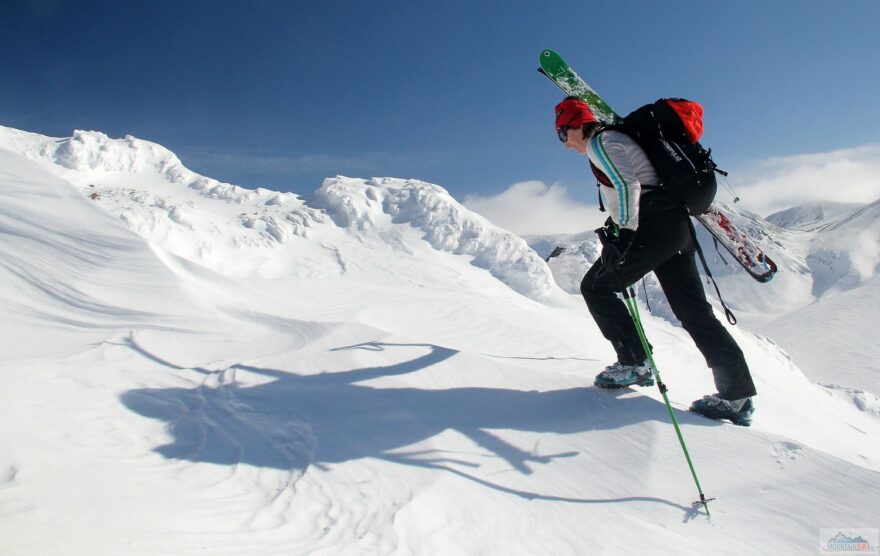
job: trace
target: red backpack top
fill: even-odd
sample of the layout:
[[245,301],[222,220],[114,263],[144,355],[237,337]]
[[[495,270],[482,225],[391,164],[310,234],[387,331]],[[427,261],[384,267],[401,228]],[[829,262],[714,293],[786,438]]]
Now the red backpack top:
[[683,99],[663,99],[663,101],[674,110],[680,119],[687,137],[691,143],[697,143],[703,133],[703,125],[702,121],[703,113],[703,108],[699,103]]
[[[615,130],[627,134],[639,144],[653,165],[660,183],[656,184],[641,184],[647,188],[659,188],[682,203],[691,215],[698,215],[708,208],[714,198],[717,186],[714,174],[717,167],[711,157],[710,151],[703,148],[698,141],[703,132],[703,108],[699,103],[685,99],[676,98],[672,99],[660,99],[653,103],[640,107],[616,123],[605,126],[605,130]],[[600,184],[611,186],[610,180],[591,163],[591,168]]]

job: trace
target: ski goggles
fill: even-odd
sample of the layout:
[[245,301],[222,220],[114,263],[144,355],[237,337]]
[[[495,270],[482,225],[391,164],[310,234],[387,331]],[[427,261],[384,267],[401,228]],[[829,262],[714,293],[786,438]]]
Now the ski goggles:
[[563,143],[567,142],[567,138],[569,129],[573,129],[569,126],[564,126],[557,128],[557,135],[560,141]]

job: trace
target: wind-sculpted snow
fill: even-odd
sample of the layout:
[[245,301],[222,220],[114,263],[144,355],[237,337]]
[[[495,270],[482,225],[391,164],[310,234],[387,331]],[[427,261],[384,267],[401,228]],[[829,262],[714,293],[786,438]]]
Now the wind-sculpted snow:
[[[338,177],[326,180],[309,204],[295,194],[260,189],[252,190],[214,180],[189,171],[175,154],[158,144],[130,137],[112,139],[103,133],[77,130],[71,138],[55,139],[2,127],[0,144],[33,160],[47,164],[49,170],[79,187],[82,192],[146,239],[168,251],[232,276],[262,275],[273,278],[286,273],[314,276],[343,273],[347,267],[340,255],[338,225],[347,231],[351,239],[368,237],[390,249],[413,250],[407,230],[419,230],[420,239],[438,251],[471,257],[473,266],[481,268],[517,292],[541,300],[555,288],[548,268],[523,240],[463,207],[442,187],[418,181],[386,178],[367,180]],[[294,240],[310,240],[308,246]]]
[[99,180],[118,174],[127,174],[137,176],[160,176],[170,183],[186,185],[206,197],[241,204],[250,201],[265,200],[266,204],[281,204],[297,196],[261,189],[251,190],[200,175],[186,168],[175,154],[161,145],[129,136],[119,139],[112,139],[102,132],[75,130],[70,138],[55,139],[1,127],[4,132],[0,138],[0,144],[6,143],[10,148],[33,160],[51,162],[75,174],[66,173],[63,177],[76,179],[76,174],[90,176]]
[[357,233],[383,237],[389,230],[401,226],[410,226],[418,230],[424,240],[437,250],[473,257],[473,265],[484,269],[519,293],[539,299],[547,295],[553,288],[552,276],[543,260],[520,238],[492,224],[484,218],[466,209],[441,187],[416,180],[386,178],[366,180],[340,177],[326,180],[315,196],[315,202],[324,207],[338,224]]
[[[193,313],[191,305],[179,291],[174,275],[157,259],[142,239],[77,193],[71,185],[46,172],[37,164],[0,148],[0,181],[3,199],[0,207],[0,284],[0,305],[3,309],[0,321],[0,335],[5,343],[0,360],[37,349],[42,356],[70,349],[71,338],[94,337],[120,326],[176,329],[185,316]],[[52,340],[44,338],[45,326],[64,328],[68,333]],[[143,288],[142,283],[148,283],[154,296],[147,298],[131,294]]]
[[186,176],[180,161],[172,152],[157,144],[139,140],[131,136],[118,140],[111,139],[103,133],[90,131],[76,130],[71,137],[57,142],[55,152],[51,154],[56,163],[73,170],[97,170],[135,173],[149,171],[156,171],[169,177],[170,181],[181,182],[185,180]]
[[[758,383],[758,418],[750,430],[712,421],[683,410],[691,400],[712,391],[711,372],[685,332],[645,313],[643,321],[704,489],[713,500],[713,521],[688,503],[697,495],[659,390],[600,392],[591,381],[614,354],[577,298],[554,290],[546,303],[534,303],[492,276],[536,297],[549,286],[544,263],[518,239],[458,205],[442,188],[414,180],[331,178],[310,200],[263,190],[249,191],[183,172],[168,152],[134,140],[108,141],[92,133],[62,141],[2,128],[0,138],[0,366],[2,381],[0,464],[0,553],[21,555],[66,554],[542,554],[696,554],[714,546],[735,554],[815,552],[817,528],[825,524],[877,524],[880,419],[874,390],[843,379],[817,386],[771,340],[731,327]],[[873,291],[853,290],[837,297],[840,320],[829,327],[790,322],[799,344],[841,362],[827,337],[859,313],[863,339],[876,329],[877,280]],[[591,240],[576,253],[582,262],[595,257],[599,247]],[[654,524],[650,535],[631,535],[633,522]],[[856,355],[870,363],[880,358],[863,347]],[[578,260],[572,251],[569,272],[575,287]]]

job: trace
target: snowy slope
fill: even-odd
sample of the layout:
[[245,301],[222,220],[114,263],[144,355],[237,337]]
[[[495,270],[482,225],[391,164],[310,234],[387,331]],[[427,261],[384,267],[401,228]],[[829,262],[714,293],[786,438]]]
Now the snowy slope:
[[798,365],[812,379],[823,384],[864,391],[871,397],[880,392],[880,347],[876,339],[876,325],[880,309],[880,278],[876,277],[868,283],[802,308],[780,318],[762,329],[788,351]]
[[683,332],[659,317],[645,320],[703,486],[714,501],[712,520],[690,508],[694,487],[657,390],[603,392],[589,386],[612,355],[577,298],[556,287],[547,266],[524,242],[462,207],[443,188],[414,180],[330,178],[309,198],[237,187],[194,175],[164,148],[131,138],[114,140],[90,131],[59,140],[2,128],[0,134],[0,230],[3,346],[0,451],[0,552],[7,554],[533,554],[635,553],[801,553],[815,551],[819,528],[877,526],[880,485],[880,419],[877,399],[813,384],[769,338],[733,329],[757,375],[759,420],[750,430],[716,423],[682,411],[691,400],[712,390],[709,373]]
[[[711,235],[701,226],[695,223],[698,238],[712,273],[719,285],[725,300],[745,325],[754,326],[768,322],[785,313],[812,302],[815,298],[811,292],[813,281],[807,260],[810,236],[804,232],[780,228],[768,223],[755,214],[736,207],[721,204],[736,226],[751,236],[777,264],[780,270],[769,284],[761,284],[748,277],[741,267],[721,248],[715,250]],[[529,242],[541,254],[549,253],[555,244],[567,248],[564,252],[551,260],[550,265],[557,283],[566,291],[573,294],[579,292],[579,283],[586,269],[597,259],[600,248],[596,234],[590,233],[564,237],[529,237]],[[646,279],[649,302],[659,316],[674,320],[655,279],[650,274]],[[709,296],[715,296],[714,288],[706,286]]]
[[807,203],[774,213],[766,217],[767,221],[779,227],[806,230],[811,230],[861,208],[861,204],[825,201]]
[[[730,257],[715,250],[710,236],[698,226],[698,237],[727,304],[734,310],[741,324],[772,337],[787,351],[813,381],[880,393],[880,365],[875,340],[878,311],[876,286],[880,270],[880,201],[865,205],[834,203],[811,203],[769,216],[777,225],[736,207],[725,206],[735,224],[749,233],[778,264],[780,271],[769,284],[760,284],[750,279]],[[529,243],[544,257],[559,245],[567,248],[549,262],[556,281],[563,290],[576,295],[584,272],[598,257],[600,247],[594,233],[569,236],[529,237]],[[676,322],[655,279],[650,274],[639,294],[646,295],[654,315]],[[705,289],[711,298],[718,297],[708,284]]]
[[877,200],[824,225],[817,230],[811,244],[807,261],[814,277],[813,293],[818,297],[828,296],[852,289],[873,280],[880,272],[880,200]]
[[880,350],[876,341],[877,318],[880,313],[880,199],[825,220],[816,221],[811,225],[812,231],[806,261],[813,279],[812,290],[815,302],[778,317],[760,329],[771,335],[792,354],[795,360],[810,377],[819,382],[880,394]]
[[[2,360],[14,360],[24,356],[56,356],[78,351],[90,342],[100,339],[124,322],[136,327],[176,329],[198,312],[179,288],[174,274],[159,261],[139,236],[86,199],[66,182],[42,170],[39,166],[5,150],[0,150],[0,169],[3,185],[3,201],[0,205],[0,225],[5,239],[0,248],[2,283],[0,302],[3,306],[2,336],[6,345],[0,353]],[[146,282],[152,294],[148,300],[138,296]],[[45,341],[44,335],[51,336],[52,341]]]
[[[128,224],[135,231],[170,252],[231,276],[258,275],[274,279],[287,273],[338,274],[340,255],[333,246],[315,249],[325,234],[335,238],[343,227],[352,233],[345,236],[360,243],[373,242],[385,249],[388,244],[405,253],[412,250],[410,242],[421,247],[423,237],[434,250],[472,257],[473,265],[485,269],[522,294],[540,298],[550,293],[552,276],[523,240],[463,208],[439,187],[412,180],[381,179],[363,180],[340,177],[326,180],[308,207],[297,195],[258,189],[253,191],[200,176],[186,169],[175,155],[161,146],[131,137],[115,141],[100,133],[77,131],[70,139],[52,139],[5,128],[0,145],[17,151],[77,186],[84,194]],[[311,258],[303,260],[296,257],[303,246]]]

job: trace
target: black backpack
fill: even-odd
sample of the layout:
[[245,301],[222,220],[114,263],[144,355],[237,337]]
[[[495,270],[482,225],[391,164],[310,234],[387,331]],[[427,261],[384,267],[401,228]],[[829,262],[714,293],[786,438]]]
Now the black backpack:
[[[704,149],[698,140],[702,133],[702,108],[698,103],[682,99],[660,99],[655,102],[641,107],[624,117],[620,122],[605,126],[602,130],[615,130],[625,133],[639,144],[654,167],[661,184],[642,184],[647,189],[658,187],[683,204],[691,215],[699,215],[707,209],[714,199],[717,188],[715,173],[727,174],[718,169],[711,156],[711,150]],[[610,179],[591,163],[591,167],[601,185],[612,186]]]

